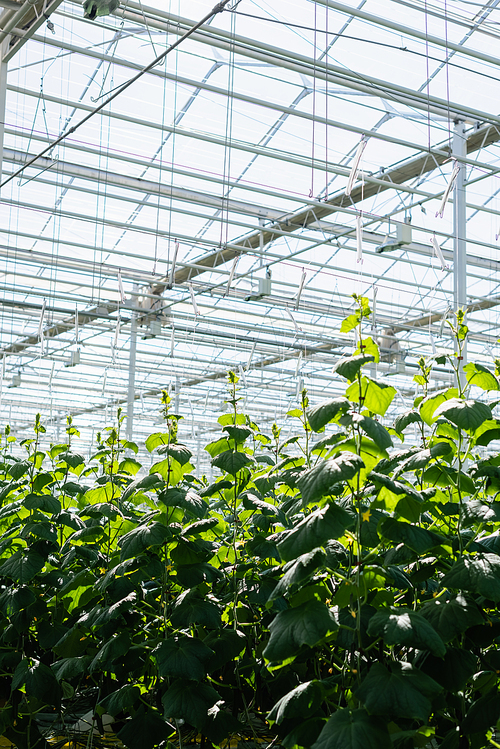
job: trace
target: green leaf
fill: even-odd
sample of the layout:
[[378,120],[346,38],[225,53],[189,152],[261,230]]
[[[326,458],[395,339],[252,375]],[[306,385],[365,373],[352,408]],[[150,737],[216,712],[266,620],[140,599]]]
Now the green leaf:
[[325,564],[326,558],[325,552],[320,547],[313,550],[300,556],[294,561],[287,564],[284,569],[284,573],[270,596],[269,600],[273,600],[278,597],[288,595],[292,595],[304,582],[308,581],[317,570]]
[[385,537],[396,543],[403,543],[418,554],[423,554],[436,546],[450,542],[444,537],[417,525],[410,524],[394,518],[388,518],[381,522],[380,531]]
[[83,464],[85,464],[85,460],[82,455],[70,451],[66,451],[59,454],[58,456],[58,460],[61,460],[67,463],[70,467],[75,468]]
[[474,601],[469,599],[461,593],[460,593],[446,601],[440,599],[436,599],[426,604],[421,608],[419,613],[427,620],[440,635],[444,642],[448,642],[466,631],[469,627],[483,623],[484,619],[477,605]]
[[58,499],[49,494],[41,494],[41,495],[30,493],[25,498],[23,503],[25,508],[29,510],[39,509],[40,510],[52,514],[61,512],[61,504]]
[[158,711],[148,707],[141,705],[138,711],[133,715],[131,719],[126,721],[124,726],[117,735],[118,739],[130,749],[152,749],[160,744],[175,731],[174,727],[162,718]]
[[419,665],[423,671],[447,690],[453,692],[462,691],[471,677],[478,669],[478,660],[476,656],[469,651],[462,648],[454,647],[456,648],[448,648],[444,658],[438,658],[430,654],[426,654],[425,659]]
[[338,626],[332,613],[325,604],[315,598],[297,607],[279,612],[270,625],[270,639],[263,653],[266,659],[270,661],[278,661],[295,657],[303,644],[313,647],[323,640],[329,633],[337,630]]
[[235,476],[244,467],[253,461],[249,456],[242,452],[236,452],[232,450],[228,450],[221,453],[212,460],[212,465],[219,468],[226,473]]
[[321,509],[316,510],[306,517],[280,540],[277,545],[281,558],[285,561],[289,561],[318,547],[324,546],[328,541],[342,537],[346,529],[352,527],[355,521],[354,516],[347,512],[337,504],[333,503]]
[[452,398],[458,397],[458,390],[455,388],[447,388],[447,389],[426,397],[421,402],[419,406],[419,413],[424,422],[430,427],[437,418],[434,413],[438,407],[445,402],[449,401]]
[[183,509],[198,518],[202,518],[208,513],[208,504],[197,493],[194,489],[186,489],[177,487],[166,490],[159,495],[159,500],[168,507],[179,507]]
[[0,566],[0,574],[4,575],[23,585],[30,581],[44,566],[45,562],[44,558],[38,553],[33,551],[18,550]]
[[17,689],[24,685],[27,696],[43,701],[44,704],[55,705],[59,705],[61,698],[61,692],[59,684],[52,670],[46,665],[35,659],[23,659],[16,668],[12,680],[12,690]]
[[431,459],[451,453],[451,445],[447,442],[438,442],[429,449],[421,450],[415,453],[410,454],[407,458],[400,462],[394,474],[396,477],[403,473],[417,470],[425,467]]
[[212,687],[205,683],[200,683],[193,687],[193,682],[178,679],[170,686],[162,697],[162,701],[164,708],[164,714],[169,717],[176,719],[183,719],[196,728],[200,729],[207,718],[209,709],[214,706],[217,701],[220,700],[220,696]]
[[159,446],[168,444],[170,440],[170,436],[168,432],[166,433],[155,433],[150,435],[146,440],[145,445],[147,449],[150,453],[154,451],[155,448]]
[[312,715],[320,705],[323,700],[324,689],[320,681],[313,680],[303,683],[282,697],[274,706],[268,716],[268,720],[272,721],[279,725],[286,719],[294,718],[299,715],[301,720],[305,719]]
[[472,384],[486,391],[496,390],[500,390],[500,383],[493,373],[481,364],[469,362],[463,369],[466,375],[468,383],[472,385]]
[[235,444],[242,444],[249,436],[253,434],[253,430],[246,426],[237,426],[230,424],[223,426],[223,430],[227,432],[230,439],[234,440]]
[[115,716],[123,710],[126,709],[131,708],[140,697],[141,693],[139,687],[128,684],[126,684],[100,701],[99,704],[103,709],[106,712],[113,716]]
[[481,401],[469,400],[454,398],[442,404],[438,407],[434,413],[435,418],[443,416],[460,428],[473,432],[487,420],[492,418],[491,408]]
[[463,721],[462,730],[464,734],[472,734],[482,732],[495,727],[500,715],[500,702],[497,688],[495,687],[486,694],[475,701],[470,707]]
[[473,495],[475,492],[475,486],[473,481],[470,476],[463,472],[459,472],[455,469],[446,465],[431,465],[422,475],[423,480],[436,486],[443,487],[455,486],[460,489],[463,494]]
[[183,466],[190,462],[190,460],[193,454],[186,446],[178,443],[167,445],[158,447],[158,454],[166,454],[172,457],[182,466]]
[[355,476],[364,466],[363,460],[358,456],[353,453],[343,452],[336,457],[321,462],[312,468],[303,473],[297,483],[302,495],[303,504],[306,505],[312,502],[316,502],[321,499],[326,495],[330,494],[335,484],[349,480]]
[[153,651],[160,675],[164,677],[183,677],[196,681],[201,681],[207,673],[203,664],[213,655],[213,651],[200,640],[186,635],[165,640]]
[[323,728],[316,742],[312,744],[311,749],[388,749],[391,745],[391,740],[385,722],[380,717],[368,715],[364,709],[351,710],[347,708],[343,708],[336,711]]
[[444,642],[429,622],[417,612],[399,609],[380,610],[371,618],[368,628],[368,634],[372,636],[381,636],[387,645],[397,645],[431,651],[434,655],[444,656],[446,649]]
[[212,628],[216,628],[220,626],[220,613],[219,609],[216,605],[206,598],[202,597],[198,590],[196,588],[186,590],[176,599],[171,617],[171,621],[173,626],[180,629],[189,627],[192,624],[198,624]]
[[154,522],[148,526],[139,526],[123,536],[119,542],[121,549],[120,560],[123,561],[130,558],[136,557],[147,549],[156,546],[160,546],[172,537],[172,531],[166,526],[158,522]]
[[28,472],[32,466],[31,462],[25,461],[18,461],[8,468],[8,472],[12,478],[16,481]]
[[219,669],[230,661],[238,657],[245,648],[247,643],[247,638],[241,631],[230,628],[226,628],[221,630],[209,632],[203,643],[213,651],[213,653],[205,664],[206,668],[209,673]]
[[35,602],[35,596],[31,589],[27,587],[15,588],[17,587],[8,587],[2,594],[0,597],[0,611],[8,618],[14,614],[26,608]]
[[462,590],[481,595],[488,599],[496,601],[500,599],[500,557],[494,554],[486,553],[479,553],[474,555],[465,556],[455,562],[450,570],[442,579],[442,585],[451,588]]
[[344,377],[350,382],[354,381],[363,365],[369,362],[375,362],[375,356],[371,355],[356,355],[342,358],[333,366],[333,372],[339,374]]
[[396,417],[394,424],[394,429],[398,434],[402,434],[407,427],[411,424],[416,423],[422,423],[423,420],[418,412],[414,410],[410,410]]
[[91,656],[84,655],[65,658],[62,659],[53,663],[51,667],[58,681],[69,680],[86,672],[92,659]]
[[45,487],[55,483],[55,479],[52,473],[46,472],[39,472],[35,477],[32,484],[32,488],[34,493],[38,493],[40,494]]
[[389,664],[389,669],[380,663],[374,664],[359,688],[355,690],[356,697],[362,702],[371,714],[405,718],[413,718],[427,721],[431,710],[431,698],[441,691],[442,687],[429,676],[415,668],[409,663],[394,662]]
[[332,400],[323,402],[307,410],[307,416],[309,424],[312,430],[316,432],[320,431],[323,427],[333,419],[340,413],[344,413],[349,409],[350,405],[349,401],[345,398],[341,397]]
[[156,473],[152,473],[142,478],[132,481],[124,491],[122,495],[122,501],[126,501],[138,491],[146,491],[151,490],[164,484],[162,477]]
[[341,322],[340,332],[347,333],[351,331],[359,324],[360,320],[357,314],[351,314]]
[[209,454],[213,458],[225,451],[231,449],[231,445],[229,441],[226,437],[224,437],[210,443],[204,448]]
[[380,449],[384,450],[394,445],[388,431],[381,423],[370,417],[357,414],[353,414],[352,419],[353,423],[357,424],[375,443]]
[[363,376],[361,380],[361,392],[358,382],[353,382],[346,392],[347,397],[353,402],[359,402],[369,411],[384,416],[395,396],[397,391],[391,386],[382,383],[378,383],[371,379]]

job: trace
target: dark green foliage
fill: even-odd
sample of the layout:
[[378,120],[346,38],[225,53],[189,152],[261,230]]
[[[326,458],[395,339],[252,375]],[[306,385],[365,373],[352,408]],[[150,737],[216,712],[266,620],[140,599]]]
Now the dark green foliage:
[[[40,421],[35,424],[35,437],[19,447],[25,454],[12,456],[13,439],[7,430],[0,446],[0,651],[1,685],[0,732],[23,748],[48,747],[40,731],[45,714],[66,722],[81,703],[99,719],[104,712],[116,717],[118,737],[128,749],[154,749],[202,734],[204,745],[224,746],[265,729],[283,749],[430,749],[485,749],[500,716],[498,681],[500,673],[500,503],[500,455],[490,449],[500,430],[490,404],[471,398],[470,385],[486,391],[499,389],[497,376],[481,365],[466,365],[467,386],[429,392],[433,361],[420,360],[416,383],[423,388],[408,411],[396,417],[393,430],[388,415],[397,391],[364,375],[363,366],[379,357],[373,340],[362,337],[362,326],[370,313],[367,299],[356,298],[357,312],[349,317],[344,330],[358,329],[359,350],[339,361],[334,377],[348,381],[345,395],[311,406],[306,391],[288,417],[296,420],[298,434],[284,438],[275,424],[268,436],[239,408],[238,377],[229,373],[229,412],[219,417],[220,435],[205,447],[216,473],[211,483],[198,476],[191,451],[178,441],[179,416],[171,413],[168,394],[161,399],[166,430],[150,435],[144,448],[159,457],[149,469],[141,469],[139,447],[121,438],[122,414],[98,439],[98,450],[87,463],[78,450],[78,433],[69,418],[65,444],[46,446]],[[459,313],[454,330],[459,349],[464,339],[464,323]],[[325,437],[315,443],[311,432],[327,429]],[[457,371],[459,357],[447,357],[448,366]]]

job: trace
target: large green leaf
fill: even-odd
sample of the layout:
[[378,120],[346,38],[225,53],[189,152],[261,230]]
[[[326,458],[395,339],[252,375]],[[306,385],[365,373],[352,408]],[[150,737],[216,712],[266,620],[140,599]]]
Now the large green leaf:
[[177,628],[186,628],[193,624],[198,624],[212,628],[216,628],[220,626],[220,612],[218,607],[212,602],[206,598],[201,596],[200,592],[195,588],[186,590],[176,599],[171,617],[172,625]]
[[136,557],[147,549],[156,546],[160,546],[172,537],[172,532],[168,527],[158,522],[154,522],[146,526],[139,526],[123,536],[120,540],[121,552],[120,559],[123,561],[130,558]]
[[1,565],[0,570],[0,574],[4,575],[23,585],[30,581],[44,566],[45,560],[40,554],[35,551],[18,550]]
[[277,545],[281,558],[285,561],[291,560],[320,546],[324,546],[328,541],[336,539],[344,535],[345,530],[353,526],[355,521],[354,517],[334,502],[321,509],[316,510],[307,516],[280,540]]
[[473,432],[487,420],[492,418],[491,408],[481,401],[469,400],[454,398],[441,404],[434,413],[435,418],[443,416],[460,428]]
[[18,461],[13,464],[8,470],[11,477],[16,481],[29,471],[32,465],[29,461]]
[[477,656],[465,649],[456,647],[447,650],[444,658],[439,658],[430,654],[426,654],[425,659],[418,665],[423,671],[447,690],[453,692],[462,691],[471,677],[478,669],[478,661]]
[[122,495],[122,501],[125,501],[134,494],[139,491],[147,491],[162,486],[164,482],[161,476],[155,472],[139,479],[132,481],[124,491]]
[[254,433],[250,427],[246,426],[239,426],[231,424],[223,425],[223,430],[227,432],[230,439],[234,440],[235,444],[241,444],[245,442],[248,437]]
[[169,507],[180,507],[188,512],[198,518],[202,518],[208,513],[208,504],[194,489],[190,488],[175,487],[160,493],[159,498],[163,504]]
[[204,641],[205,645],[210,648],[213,653],[207,661],[205,665],[209,673],[217,670],[230,661],[238,657],[245,648],[247,641],[245,636],[241,631],[231,628],[224,628],[226,629],[209,632]]
[[429,449],[424,449],[410,455],[398,465],[394,475],[398,476],[403,473],[417,470],[425,467],[433,457],[434,458],[451,453],[451,445],[447,442],[438,442]]
[[311,429],[316,432],[320,431],[323,427],[333,419],[340,413],[344,413],[349,409],[350,405],[349,401],[346,398],[341,397],[324,402],[312,407],[307,410],[307,416]]
[[371,714],[405,718],[413,718],[427,721],[431,710],[431,698],[440,692],[442,687],[429,676],[414,668],[408,663],[393,662],[389,664],[389,668],[380,663],[374,664],[359,688],[355,690],[356,697],[362,702]]
[[141,705],[138,711],[134,714],[130,720],[125,721],[125,724],[117,735],[118,739],[129,749],[152,749],[162,743],[167,738],[175,732],[175,728],[165,720],[163,718],[157,710]]
[[451,588],[462,590],[481,595],[488,599],[496,601],[500,599],[500,557],[494,554],[486,553],[479,553],[473,555],[465,556],[455,562],[450,570],[442,579],[442,585]]
[[439,634],[444,642],[448,642],[455,637],[460,635],[470,627],[475,625],[482,624],[484,620],[482,615],[477,605],[474,601],[460,593],[446,601],[441,599],[436,599],[426,604],[421,608],[419,613],[428,621]]
[[354,402],[360,402],[366,409],[382,416],[384,416],[386,412],[393,400],[397,392],[394,387],[382,383],[378,383],[371,379],[366,377],[362,377],[361,382],[361,392],[358,382],[353,382],[346,392],[347,397]]
[[47,666],[38,660],[34,659],[23,659],[16,668],[12,680],[12,689],[18,689],[24,685],[27,696],[36,698],[45,704],[54,705],[59,705],[61,698],[61,690],[58,682],[52,670]]
[[419,406],[419,413],[425,423],[430,427],[437,418],[434,411],[443,403],[448,401],[452,398],[458,397],[458,392],[457,388],[448,388],[446,389],[428,396],[422,400]]
[[500,383],[495,375],[483,365],[477,363],[469,362],[463,369],[466,375],[468,383],[476,386],[486,391],[496,390],[500,390]]
[[364,466],[363,460],[358,456],[353,453],[344,452],[334,458],[320,462],[317,465],[303,473],[297,483],[302,495],[304,505],[317,501],[329,494],[335,485],[341,482],[347,481],[354,477]]
[[173,444],[160,446],[157,450],[158,454],[166,454],[172,457],[182,466],[188,464],[193,454],[186,446],[178,443]]
[[313,550],[300,556],[296,560],[285,565],[284,573],[272,593],[269,600],[273,600],[278,597],[292,594],[307,581],[311,578],[314,573],[325,564],[326,558],[325,552],[320,547]]
[[149,452],[153,452],[155,448],[159,446],[168,444],[170,442],[171,438],[168,432],[166,433],[154,433],[148,436],[145,443],[146,448]]
[[394,424],[394,429],[398,434],[402,434],[407,427],[408,426],[414,423],[422,423],[422,419],[418,411],[410,410],[396,417]]
[[444,487],[456,486],[464,494],[471,495],[475,493],[475,486],[473,480],[463,471],[460,472],[450,466],[442,464],[435,464],[427,468],[422,475],[422,480],[435,486]]
[[200,729],[207,718],[209,709],[214,706],[216,702],[220,700],[220,695],[209,685],[205,683],[200,683],[194,686],[192,682],[187,680],[178,679],[168,688],[162,698],[165,716],[169,718],[178,719],[183,719],[196,728]]
[[443,656],[447,650],[440,636],[428,621],[417,612],[399,609],[388,609],[379,611],[371,618],[368,628],[368,634],[374,636],[381,636],[387,645],[396,645],[431,651],[434,655]]
[[279,661],[294,657],[302,645],[313,647],[324,639],[328,633],[336,631],[338,626],[332,613],[325,604],[314,599],[296,607],[279,612],[270,625],[270,640],[264,651],[264,656],[270,661]]
[[314,680],[303,683],[282,697],[274,706],[268,716],[268,720],[272,721],[279,725],[286,719],[293,718],[300,716],[301,720],[307,718],[314,713],[321,703],[323,699],[324,690],[320,681]]
[[206,674],[204,663],[214,652],[200,640],[186,635],[182,635],[175,639],[171,638],[164,640],[154,651],[159,673],[164,677],[182,677],[196,681],[201,681]]
[[436,546],[447,543],[452,543],[448,539],[424,528],[393,518],[386,518],[380,526],[380,531],[386,538],[396,543],[403,543],[418,554],[422,554]]
[[242,452],[237,452],[232,450],[228,450],[221,453],[212,460],[212,465],[233,476],[234,476],[245,466],[253,462],[249,456]]
[[500,701],[497,687],[495,687],[486,694],[475,701],[470,707],[466,715],[462,725],[462,729],[465,734],[470,734],[482,732],[494,727],[500,717]]
[[0,596],[0,610],[6,617],[10,617],[14,614],[26,608],[35,602],[35,595],[29,587],[8,587]]
[[380,717],[369,715],[362,709],[352,710],[344,708],[336,711],[323,728],[316,742],[312,745],[311,749],[389,749],[392,744],[385,722]]
[[389,433],[385,427],[378,421],[367,416],[359,414],[352,414],[351,419],[352,423],[362,429],[375,443],[380,449],[384,450],[393,446],[393,443]]
[[124,685],[100,701],[99,705],[108,713],[113,716],[114,716],[126,709],[130,709],[141,696],[140,687],[129,684]]
[[353,382],[361,368],[367,363],[376,361],[374,355],[353,355],[341,359],[333,366],[333,372],[335,372],[346,378],[349,382]]

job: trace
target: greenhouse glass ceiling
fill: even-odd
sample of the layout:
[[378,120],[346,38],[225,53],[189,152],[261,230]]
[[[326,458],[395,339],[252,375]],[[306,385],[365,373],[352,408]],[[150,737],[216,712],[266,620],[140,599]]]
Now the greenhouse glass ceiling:
[[[133,437],[140,441],[159,420],[159,393],[166,388],[183,417],[183,438],[196,447],[225,407],[227,370],[237,372],[246,409],[261,423],[283,420],[305,386],[313,403],[338,394],[342,384],[331,368],[354,344],[354,333],[340,333],[341,321],[353,311],[353,293],[376,299],[376,313],[365,329],[381,345],[381,360],[372,368],[410,408],[418,357],[453,351],[447,320],[458,306],[467,307],[470,332],[468,355],[486,364],[498,355],[500,190],[499,186],[500,0],[486,3],[364,0],[357,5],[333,0],[234,0],[214,9],[211,1],[122,2],[113,12],[87,19],[80,0],[0,0],[3,60],[0,77],[0,107],[5,106],[0,228],[1,280],[2,426],[9,421],[18,437],[27,436],[37,411],[56,441],[70,412],[90,450],[95,432],[110,422],[119,405],[133,417]],[[453,384],[451,370],[437,366],[431,386],[437,389]],[[180,40],[178,45],[122,92],[119,88]],[[207,15],[208,21],[188,34]]]

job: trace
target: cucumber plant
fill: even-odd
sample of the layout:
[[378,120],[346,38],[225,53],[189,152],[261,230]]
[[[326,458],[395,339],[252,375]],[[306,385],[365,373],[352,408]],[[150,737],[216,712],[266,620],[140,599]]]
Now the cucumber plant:
[[[377,343],[362,333],[371,314],[367,298],[355,297],[356,311],[343,322],[342,332],[356,331],[356,350],[336,363],[333,377],[345,383],[345,394],[314,405],[303,390],[297,408],[288,412],[297,433],[284,440],[277,424],[267,434],[241,409],[240,382],[233,372],[228,373],[228,411],[219,417],[220,436],[205,447],[218,476],[211,482],[196,475],[192,452],[180,440],[179,419],[166,392],[161,397],[164,430],[150,435],[145,446],[155,458],[149,470],[140,465],[137,445],[122,437],[123,414],[119,410],[115,423],[98,435],[96,452],[87,461],[78,451],[78,429],[68,417],[64,443],[45,445],[45,428],[37,415],[32,439],[22,440],[22,458],[7,426],[0,449],[0,732],[21,749],[48,748],[51,737],[69,735],[83,713],[98,733],[114,718],[113,731],[129,749],[155,749],[197,738],[205,748],[228,746],[232,738],[268,736],[273,745],[291,749],[374,749],[426,747],[458,749],[500,746],[494,730],[500,717],[499,679],[500,597],[500,454],[494,449],[500,436],[500,421],[493,415],[495,391],[500,390],[500,361],[491,368],[461,360],[467,330],[462,312],[450,324],[456,343],[455,354],[420,359],[412,407],[388,421],[397,391],[370,374],[379,357]],[[431,385],[435,363],[454,372],[456,384],[436,391]]]

